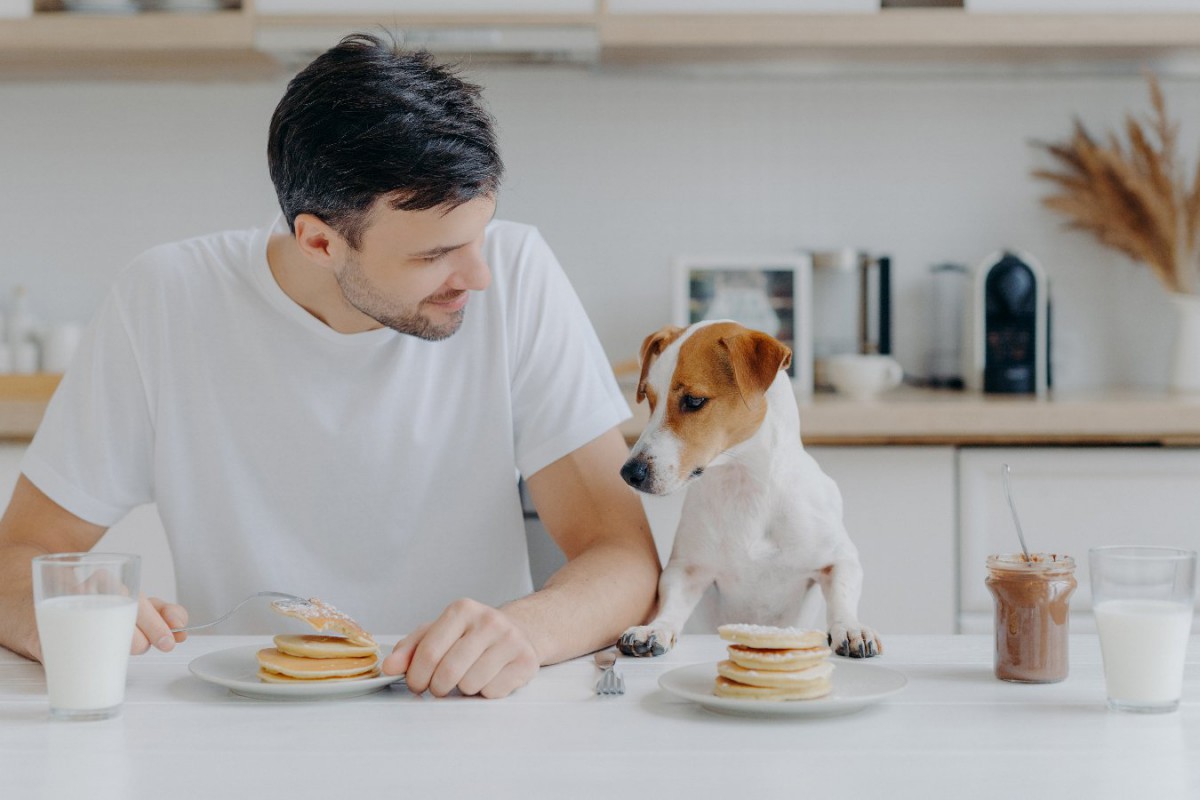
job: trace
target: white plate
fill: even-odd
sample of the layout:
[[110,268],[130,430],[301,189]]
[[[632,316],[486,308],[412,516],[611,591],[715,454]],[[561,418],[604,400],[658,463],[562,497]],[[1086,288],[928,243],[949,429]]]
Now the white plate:
[[717,697],[713,692],[717,672],[715,662],[696,664],[672,670],[658,677],[660,687],[671,694],[697,703],[710,711],[761,716],[828,716],[853,712],[898,693],[905,687],[907,680],[901,673],[878,665],[842,659],[837,659],[832,677],[833,693],[822,698],[792,701],[770,701]]
[[256,699],[269,699],[316,700],[354,697],[378,691],[403,678],[399,676],[383,675],[372,678],[343,681],[320,681],[309,683],[266,683],[257,677],[258,663],[255,655],[265,645],[249,645],[220,650],[197,657],[188,664],[190,672],[201,680],[228,688],[237,694]]

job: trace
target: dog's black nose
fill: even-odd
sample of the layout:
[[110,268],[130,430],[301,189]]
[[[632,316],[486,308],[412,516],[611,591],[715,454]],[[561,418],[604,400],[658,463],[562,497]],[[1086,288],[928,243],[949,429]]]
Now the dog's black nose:
[[638,459],[631,459],[622,466],[620,473],[626,483],[635,488],[639,488],[646,482],[648,475],[648,465],[644,460]]

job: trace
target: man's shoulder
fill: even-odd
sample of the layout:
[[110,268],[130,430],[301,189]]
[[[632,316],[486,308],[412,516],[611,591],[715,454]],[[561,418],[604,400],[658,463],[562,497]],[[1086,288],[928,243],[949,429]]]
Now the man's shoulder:
[[253,239],[260,231],[256,229],[224,231],[204,234],[153,246],[145,251],[135,260],[135,264],[146,263],[161,266],[208,261],[234,259],[244,259],[248,252],[248,247]]
[[251,245],[260,229],[248,229],[214,232],[153,246],[139,254],[123,272],[118,283],[127,287],[151,283],[162,283],[180,279],[193,280],[198,278],[211,277],[233,270],[239,271],[247,265],[251,254]]

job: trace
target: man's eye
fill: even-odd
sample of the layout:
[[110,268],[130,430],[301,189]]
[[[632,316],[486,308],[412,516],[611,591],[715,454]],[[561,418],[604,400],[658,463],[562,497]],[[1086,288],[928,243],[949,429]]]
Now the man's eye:
[[683,395],[681,402],[681,409],[684,411],[696,411],[703,407],[707,402],[708,398],[689,395]]

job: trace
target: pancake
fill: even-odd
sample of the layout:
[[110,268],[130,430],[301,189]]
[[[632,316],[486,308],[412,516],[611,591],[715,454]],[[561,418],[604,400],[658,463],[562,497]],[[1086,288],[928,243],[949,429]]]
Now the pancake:
[[722,639],[757,649],[806,649],[828,645],[828,635],[823,631],[802,629],[790,627],[786,628],[748,624],[728,624],[719,626],[718,632]]
[[378,659],[377,655],[341,658],[306,658],[286,654],[273,647],[257,651],[257,659],[260,667],[270,672],[294,678],[306,679],[361,676],[377,668]]
[[276,648],[282,653],[298,657],[323,659],[374,656],[379,652],[375,645],[370,645],[354,643],[346,637],[311,634],[309,635],[276,635],[273,640]]
[[728,660],[717,663],[717,670],[719,675],[737,683],[763,688],[798,688],[805,687],[816,681],[823,681],[827,682],[835,667],[826,661],[801,670],[791,671],[763,670],[746,669]]
[[832,684],[828,678],[815,680],[805,685],[791,688],[772,688],[751,686],[732,681],[719,675],[716,679],[714,694],[719,697],[768,701],[786,701],[815,699],[829,694],[832,690]]
[[768,670],[795,670],[811,666],[829,657],[833,652],[826,646],[800,649],[756,649],[741,645],[731,645],[727,647],[729,659],[739,666],[749,669]]
[[276,600],[271,603],[272,609],[281,614],[303,620],[319,632],[329,631],[343,635],[352,643],[376,647],[376,643],[372,636],[347,614],[316,598],[311,598],[306,601],[284,600]]
[[272,683],[290,683],[305,684],[360,680],[376,677],[382,673],[378,668],[366,673],[344,677],[312,678],[297,678],[271,672],[260,667],[256,676],[262,681]]

